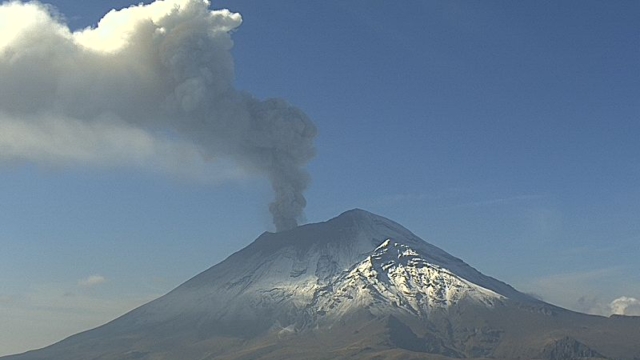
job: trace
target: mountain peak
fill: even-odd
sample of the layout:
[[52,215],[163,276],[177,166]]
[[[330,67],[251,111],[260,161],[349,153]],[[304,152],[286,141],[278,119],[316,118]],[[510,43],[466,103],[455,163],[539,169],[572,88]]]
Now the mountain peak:
[[339,246],[344,247],[357,247],[360,255],[370,252],[383,241],[389,238],[405,238],[411,241],[420,240],[408,230],[401,225],[386,218],[361,209],[353,209],[344,212],[338,216],[324,222],[305,224],[292,229],[276,233],[270,232],[263,233],[254,243],[250,245],[249,249],[267,252],[275,251],[284,247],[293,247],[305,252],[311,247]]
[[[543,358],[549,360],[579,356],[595,356],[606,353],[612,358],[629,359],[640,350],[636,335],[621,353],[619,345],[604,349],[598,343],[603,330],[615,325],[618,330],[610,332],[608,339],[622,339],[621,334],[637,334],[637,322],[584,316],[559,309],[523,294],[504,283],[482,274],[461,260],[426,242],[396,222],[360,209],[353,209],[325,222],[305,225],[278,233],[264,233],[250,245],[188,281],[169,293],[99,328],[76,335],[46,349],[12,357],[7,360],[160,359],[186,359],[289,358],[299,353],[298,358],[308,358],[314,351],[323,354],[320,358],[337,358],[350,348],[357,352],[352,358],[361,358],[364,351],[374,352],[378,349],[398,348],[455,357],[510,358]],[[577,321],[599,327],[591,341],[594,351],[584,343],[585,326],[566,334],[572,337],[548,343],[548,333],[563,333]]]
[[325,223],[331,224],[335,224],[335,226],[343,225],[348,222],[352,222],[359,225],[382,226],[390,228],[395,228],[397,231],[410,232],[401,225],[387,218],[370,212],[359,208],[353,208],[355,209],[347,210],[336,217],[329,220]]
[[[536,300],[495,279],[482,274],[458,258],[423,240],[401,225],[386,218],[361,209],[353,209],[325,222],[306,224],[287,231],[275,233],[264,233],[252,244],[184,284],[182,287],[223,286],[228,290],[243,292],[282,284],[309,290],[309,286],[323,286],[329,283],[364,259],[374,254],[382,244],[393,245],[395,250],[405,248],[420,254],[421,259],[435,267],[445,269],[460,278],[510,299],[531,302]],[[221,283],[221,279],[226,279],[226,283]]]
[[342,213],[336,217],[330,220],[341,218],[349,218],[353,219],[357,221],[370,221],[375,218],[384,218],[380,216],[359,208],[353,208],[355,209],[348,210]]

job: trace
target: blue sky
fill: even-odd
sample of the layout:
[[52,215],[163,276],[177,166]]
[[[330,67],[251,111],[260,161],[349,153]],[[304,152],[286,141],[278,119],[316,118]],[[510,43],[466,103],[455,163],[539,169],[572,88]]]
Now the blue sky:
[[[483,272],[558,305],[606,315],[608,303],[621,296],[640,298],[640,266],[638,262],[640,235],[640,43],[640,3],[633,1],[498,2],[404,1],[401,5],[369,0],[311,2],[239,0],[213,2],[212,8],[226,8],[242,14],[243,24],[232,33],[236,88],[260,98],[280,97],[303,110],[318,127],[317,155],[308,167],[312,179],[305,214],[308,222],[324,221],[356,206],[390,218]],[[41,165],[23,161],[4,161],[0,167],[0,201],[6,210],[0,213],[0,312],[11,318],[0,329],[0,355],[42,346],[80,330],[95,326],[169,290],[245,246],[265,230],[274,230],[266,207],[272,196],[269,183],[258,175],[214,183],[132,166]],[[48,1],[63,14],[72,30],[93,26],[108,10],[134,4],[128,1],[93,2]],[[41,327],[40,319],[46,319],[52,325]]]

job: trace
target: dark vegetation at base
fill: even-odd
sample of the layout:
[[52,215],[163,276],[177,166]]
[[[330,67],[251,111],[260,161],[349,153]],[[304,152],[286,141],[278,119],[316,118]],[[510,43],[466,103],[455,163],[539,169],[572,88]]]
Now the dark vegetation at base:
[[603,355],[593,350],[586,345],[570,337],[565,337],[555,341],[544,349],[540,357],[544,359],[551,360],[584,359],[582,358],[595,359],[607,359]]

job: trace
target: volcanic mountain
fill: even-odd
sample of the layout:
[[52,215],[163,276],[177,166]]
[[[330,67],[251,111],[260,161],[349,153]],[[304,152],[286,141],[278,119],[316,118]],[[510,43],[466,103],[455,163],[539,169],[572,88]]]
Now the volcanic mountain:
[[424,241],[397,223],[362,210],[351,210],[327,222],[306,225],[281,233],[265,233],[248,246],[161,297],[95,329],[75,335],[44,349],[1,358],[5,360],[27,360],[224,359],[433,359],[468,358],[517,359],[640,359],[640,318],[616,316],[608,318],[575,313],[540,301],[476,270],[461,260]]

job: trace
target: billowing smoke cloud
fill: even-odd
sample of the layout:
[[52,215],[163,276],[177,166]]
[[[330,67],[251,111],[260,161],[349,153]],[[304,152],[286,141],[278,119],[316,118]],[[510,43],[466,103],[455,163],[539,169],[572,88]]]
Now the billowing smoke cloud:
[[164,0],[108,13],[96,27],[73,32],[45,6],[37,3],[7,2],[0,6],[0,162],[26,161],[48,165],[136,166],[172,173],[190,173],[206,167],[205,175],[219,181],[254,174],[267,176],[275,192],[275,200],[270,206],[276,228],[280,230],[295,227],[306,204],[303,194],[310,180],[304,167],[314,156],[315,126],[303,112],[280,99],[259,100],[234,88],[234,65],[230,51],[233,45],[230,35],[242,22],[241,15],[224,10],[211,11],[207,0]]
[[612,314],[634,316],[640,316],[640,300],[632,297],[627,297],[623,296],[612,301],[610,305],[611,311]]

